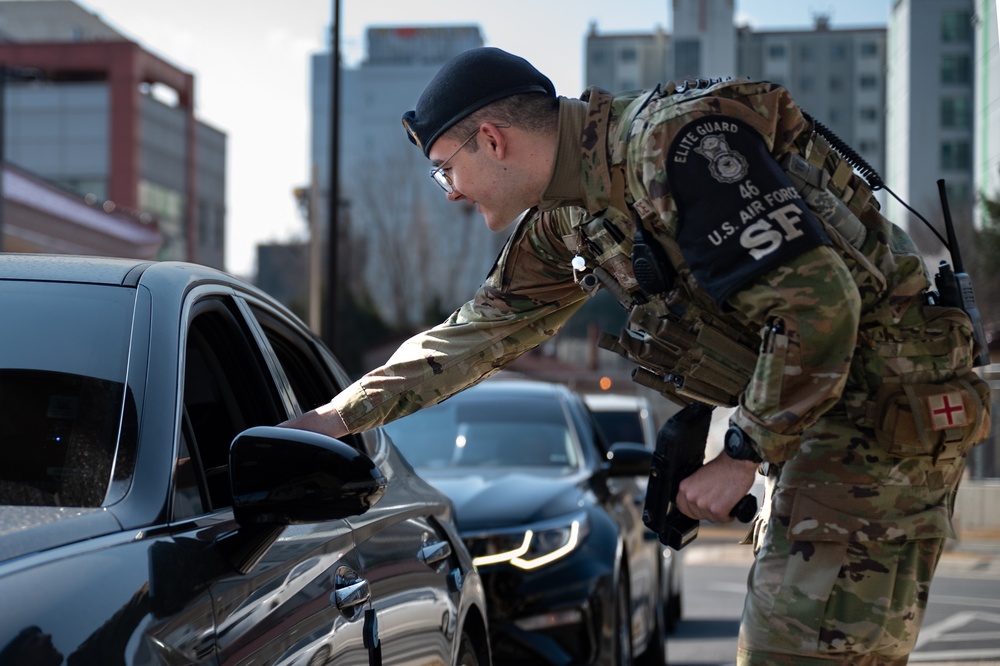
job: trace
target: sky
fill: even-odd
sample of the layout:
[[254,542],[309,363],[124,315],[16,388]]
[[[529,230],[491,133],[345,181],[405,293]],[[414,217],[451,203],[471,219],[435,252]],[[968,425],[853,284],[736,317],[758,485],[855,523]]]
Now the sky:
[[[252,277],[256,269],[256,244],[304,239],[308,231],[291,192],[309,181],[309,97],[310,55],[329,50],[333,0],[175,0],[154,3],[131,0],[76,0],[80,4],[153,53],[196,77],[195,117],[228,135],[226,268],[237,275]],[[363,57],[365,31],[369,26],[479,25],[487,43],[524,57],[551,78],[559,95],[574,97],[583,92],[583,59],[586,35],[594,21],[600,34],[653,31],[658,26],[671,30],[670,0],[533,0],[422,2],[411,0],[340,0],[340,38],[344,64],[355,67]],[[891,0],[735,0],[736,22],[762,30],[811,28],[816,13],[829,14],[832,27],[886,26]],[[347,156],[340,169],[350,168]]]

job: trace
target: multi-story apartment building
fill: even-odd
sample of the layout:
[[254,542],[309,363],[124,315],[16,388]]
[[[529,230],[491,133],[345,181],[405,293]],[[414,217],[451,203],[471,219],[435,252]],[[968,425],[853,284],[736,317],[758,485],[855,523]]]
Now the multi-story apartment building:
[[156,255],[161,259],[183,259],[224,269],[225,223],[226,135],[198,120],[194,113],[194,76],[142,48],[75,3],[63,0],[0,1],[0,65],[22,72],[36,72],[34,77],[6,81],[3,107],[5,160],[107,209],[132,211],[156,219],[163,241]]
[[[614,91],[636,87],[651,88],[662,81],[689,78],[745,77],[770,80],[787,86],[801,106],[859,152],[881,174],[885,165],[885,95],[886,31],[884,27],[833,28],[827,15],[817,15],[812,30],[757,30],[746,26],[734,27],[733,0],[672,0],[674,31],[668,35],[659,30],[651,34],[600,35],[593,26],[586,40],[586,83]],[[653,51],[649,44],[666,44],[662,51]]]
[[818,14],[812,30],[755,30],[745,26],[738,29],[737,37],[738,53],[736,68],[740,75],[772,81],[788,88],[801,108],[828,127],[864,157],[877,172],[883,173],[885,165],[886,51],[886,31],[884,27],[833,28],[827,16]]
[[[973,26],[974,36],[973,67],[977,74],[974,78],[975,87],[973,120],[974,138],[973,143],[974,165],[973,169],[974,191],[979,195],[1000,201],[1000,48],[998,4],[995,0],[976,0],[974,4]],[[978,213],[983,216],[986,210],[980,206]]]
[[[972,0],[895,0],[890,14],[887,68],[887,167],[884,178],[897,194],[932,223],[943,220],[936,181],[944,179],[950,208],[957,224],[970,223],[975,199],[973,184],[974,119],[974,9]],[[888,199],[886,208],[888,216],[911,230],[921,243],[921,250],[932,260],[946,258],[946,250],[924,232],[915,217],[894,200]]]
[[652,33],[637,34],[633,33],[605,35],[599,34],[596,23],[592,23],[586,42],[585,77],[588,85],[596,85],[606,90],[615,91],[652,88],[658,83],[669,79],[671,37],[661,27]]

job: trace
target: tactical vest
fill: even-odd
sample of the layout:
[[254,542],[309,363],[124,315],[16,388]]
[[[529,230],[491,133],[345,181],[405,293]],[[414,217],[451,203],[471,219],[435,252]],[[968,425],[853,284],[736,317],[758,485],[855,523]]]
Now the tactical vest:
[[[693,278],[674,236],[648,203],[632,200],[625,182],[625,149],[633,121],[646,105],[660,97],[675,96],[678,102],[700,95],[736,97],[773,84],[727,81],[703,82],[641,94],[627,93],[616,96],[595,88],[588,90],[589,107],[604,110],[585,161],[608,165],[604,177],[587,180],[588,186],[603,188],[610,205],[595,218],[582,221],[565,241],[571,249],[587,248],[600,266],[580,282],[588,291],[603,287],[612,293],[628,313],[626,326],[617,337],[605,333],[598,344],[636,363],[633,379],[681,405],[694,401],[720,406],[735,407],[754,373],[762,337],[756,326],[730,314],[725,315]],[[891,387],[955,382],[968,399],[968,407],[979,415],[990,406],[981,381],[972,373],[969,349],[971,330],[962,311],[945,307],[931,313],[924,302],[929,282],[922,259],[908,237],[882,216],[869,184],[809,124],[784,154],[775,156],[791,182],[826,231],[853,276],[863,302],[858,344],[843,401],[853,421],[891,439],[899,424],[890,405],[877,406],[888,383],[892,395],[884,399],[913,409],[916,401]],[[642,229],[658,242],[670,266],[672,281],[661,293],[643,293],[633,269],[633,245]],[[986,436],[981,427],[943,435],[941,441],[919,443],[927,435],[910,428],[903,440],[886,446],[913,447],[937,454],[951,440],[949,455],[955,455]],[[940,360],[913,370],[914,358]],[[909,349],[903,339],[919,328]]]

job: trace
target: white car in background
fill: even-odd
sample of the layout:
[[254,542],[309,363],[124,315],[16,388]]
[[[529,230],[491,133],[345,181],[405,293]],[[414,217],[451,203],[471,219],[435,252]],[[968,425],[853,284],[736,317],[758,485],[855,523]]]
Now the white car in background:
[[[593,415],[609,445],[618,442],[636,442],[645,445],[650,451],[654,451],[659,424],[655,422],[654,415],[649,401],[645,396],[611,393],[583,394],[584,402]],[[664,545],[662,551],[664,570],[670,579],[670,595],[664,612],[668,631],[672,630],[682,617],[681,558],[678,553]],[[653,539],[657,538],[654,532],[648,531],[649,538]]]
[[654,421],[653,413],[648,399],[642,396],[610,393],[584,394],[584,401],[591,411],[609,442],[627,441],[643,443],[649,450],[654,450],[658,426]]

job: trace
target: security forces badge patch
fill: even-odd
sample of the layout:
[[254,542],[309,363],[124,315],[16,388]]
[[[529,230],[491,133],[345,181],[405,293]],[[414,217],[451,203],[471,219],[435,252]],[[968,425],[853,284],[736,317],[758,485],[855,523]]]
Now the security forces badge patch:
[[720,304],[749,282],[810,249],[832,243],[775,159],[771,156],[763,139],[757,131],[745,122],[726,116],[704,116],[692,121],[679,130],[669,148],[666,167],[668,182],[678,210],[678,244],[698,283]]

